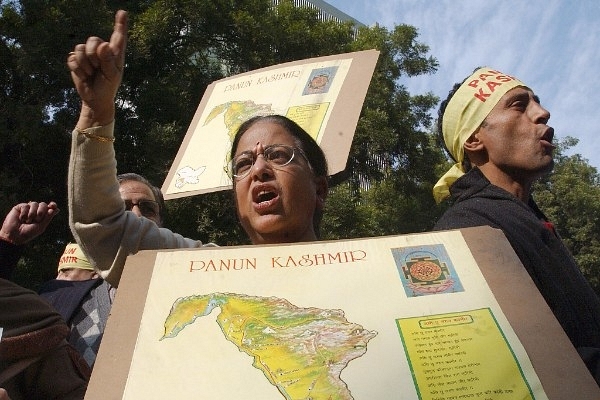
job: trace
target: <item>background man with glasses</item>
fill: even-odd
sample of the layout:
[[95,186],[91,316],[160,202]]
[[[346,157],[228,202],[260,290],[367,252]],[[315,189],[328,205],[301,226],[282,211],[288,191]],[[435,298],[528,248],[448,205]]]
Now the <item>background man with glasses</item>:
[[117,176],[119,187],[120,196],[125,203],[125,209],[131,211],[139,217],[143,216],[155,222],[159,227],[163,227],[166,216],[166,208],[163,196],[161,190],[157,187],[153,185],[143,176],[133,173],[125,173]]
[[[93,367],[117,289],[101,278],[97,272],[87,259],[80,247],[75,243],[69,243],[59,261],[57,278],[45,283],[39,293],[59,312],[70,328],[68,341],[82,356],[91,368]],[[119,191],[126,210],[130,211],[139,217],[144,217],[154,222],[157,226],[161,227],[165,219],[165,208],[164,199],[159,188],[153,185],[143,176],[133,173],[118,174]]]

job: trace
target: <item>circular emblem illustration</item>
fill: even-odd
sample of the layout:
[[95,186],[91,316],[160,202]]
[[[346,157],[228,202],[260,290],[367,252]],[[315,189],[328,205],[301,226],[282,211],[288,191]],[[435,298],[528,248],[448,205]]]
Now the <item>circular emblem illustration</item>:
[[411,265],[409,269],[410,275],[417,279],[421,281],[433,281],[440,278],[442,274],[442,270],[440,266],[430,261],[418,261]]

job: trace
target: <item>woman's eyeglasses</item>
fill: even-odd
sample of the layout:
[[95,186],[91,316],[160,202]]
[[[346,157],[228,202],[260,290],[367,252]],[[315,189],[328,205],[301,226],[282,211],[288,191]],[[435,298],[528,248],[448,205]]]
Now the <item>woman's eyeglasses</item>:
[[160,208],[158,202],[150,200],[139,200],[136,204],[131,200],[124,200],[126,210],[131,211],[135,205],[139,208],[141,214],[145,217],[149,218],[153,218],[158,216],[160,212]]
[[282,167],[291,163],[295,156],[296,152],[306,159],[308,161],[304,153],[301,149],[281,144],[273,144],[273,145],[264,146],[263,153],[255,155],[252,151],[245,151],[234,157],[229,164],[228,171],[232,177],[238,180],[242,179],[248,175],[254,163],[259,155],[262,155],[266,162],[277,167]]

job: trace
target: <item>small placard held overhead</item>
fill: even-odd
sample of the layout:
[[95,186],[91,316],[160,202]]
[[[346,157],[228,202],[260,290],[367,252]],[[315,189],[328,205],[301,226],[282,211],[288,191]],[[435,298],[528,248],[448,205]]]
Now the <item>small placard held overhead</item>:
[[248,72],[217,81],[208,86],[162,188],[165,199],[184,197],[232,188],[226,169],[231,144],[238,127],[246,120],[256,115],[277,114],[284,115],[296,122],[315,138],[326,154],[331,175],[336,174],[345,168],[355,129],[379,54],[377,49],[295,61]]

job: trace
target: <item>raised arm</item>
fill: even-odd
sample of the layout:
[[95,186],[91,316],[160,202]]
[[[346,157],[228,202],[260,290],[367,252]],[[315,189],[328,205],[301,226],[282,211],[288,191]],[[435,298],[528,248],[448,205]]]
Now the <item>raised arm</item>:
[[108,282],[114,286],[118,285],[127,256],[141,250],[201,246],[200,242],[185,238],[166,229],[160,228],[152,221],[125,210],[124,203],[120,196],[114,145],[114,131],[115,99],[123,74],[127,33],[127,14],[120,10],[115,17],[114,30],[108,43],[97,37],[90,37],[85,44],[78,44],[69,55],[67,61],[74,84],[81,98],[82,106],[79,120],[73,132],[68,181],[69,209],[69,224],[74,237],[91,263]]

